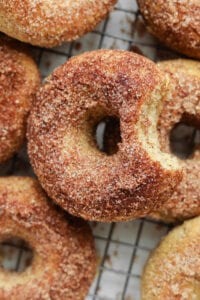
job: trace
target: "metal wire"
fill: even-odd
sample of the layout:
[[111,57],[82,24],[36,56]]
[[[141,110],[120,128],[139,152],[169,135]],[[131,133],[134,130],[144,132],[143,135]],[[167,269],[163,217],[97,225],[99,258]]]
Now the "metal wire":
[[[150,241],[149,246],[143,245],[141,241],[147,229],[160,226],[161,231],[157,236],[156,243],[160,238],[164,234],[171,228],[161,223],[150,220],[142,219],[136,223],[132,222],[133,228],[138,228],[134,234],[135,242],[124,241],[113,237],[117,225],[113,224],[101,225],[108,229],[107,233],[103,236],[96,234],[93,225],[92,225],[96,242],[105,245],[104,250],[101,256],[101,260],[95,282],[92,289],[89,293],[87,299],[94,300],[98,299],[109,300],[139,300],[139,287],[131,292],[128,292],[130,282],[131,280],[134,286],[134,279],[137,284],[141,276],[141,271],[139,274],[135,274],[132,270],[137,262],[136,258],[143,252],[147,257],[154,246]],[[144,47],[151,47],[155,53],[154,58],[155,60],[159,59],[157,55],[162,50],[165,56],[175,56],[154,41],[146,40],[140,37],[133,39],[136,33],[137,26],[140,21],[140,15],[138,10],[129,9],[129,6],[121,8],[119,5],[115,8],[115,12],[125,13],[133,17],[131,32],[131,36],[118,36],[107,31],[109,23],[109,18],[103,22],[102,28],[94,30],[93,33],[100,37],[96,49],[101,49],[104,45],[104,39],[108,38],[125,43],[127,50],[130,50],[132,45],[140,50]],[[74,50],[80,42],[78,41],[68,44],[68,49],[66,52],[64,48],[46,49],[35,48],[37,62],[43,73],[45,61],[47,55],[53,55],[67,59],[74,55]],[[126,270],[117,269],[111,265],[108,266],[107,261],[111,245],[120,246],[130,250],[129,264]],[[1,167],[0,174],[5,175],[20,174],[21,170],[28,169],[27,173],[31,173],[27,159],[23,159],[21,155],[17,155],[9,162],[9,166]],[[101,292],[104,287],[103,277],[105,272],[107,272],[117,276],[122,276],[123,282],[117,294],[114,291],[107,294]],[[16,248],[20,248],[19,254],[16,258],[16,270],[18,270],[23,254],[26,250],[23,245]],[[135,0],[133,0],[133,7],[135,7]],[[48,74],[42,74],[44,78]],[[113,280],[113,286],[115,285],[114,278]],[[84,37],[80,40],[84,41]],[[152,237],[153,241],[156,237]],[[119,227],[125,225],[118,225]],[[131,240],[131,234],[129,232]],[[20,163],[22,166],[19,167]],[[123,1],[129,3],[128,1]]]

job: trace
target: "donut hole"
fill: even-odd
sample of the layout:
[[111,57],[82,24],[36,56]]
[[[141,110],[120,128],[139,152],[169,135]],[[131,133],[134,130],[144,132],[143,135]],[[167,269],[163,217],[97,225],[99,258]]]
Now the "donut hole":
[[107,116],[102,119],[96,124],[95,129],[95,140],[97,148],[102,152],[106,153],[109,156],[116,154],[118,152],[119,148],[118,144],[121,143],[120,122],[119,118],[112,116]]
[[170,133],[170,147],[173,154],[182,159],[187,159],[193,156],[194,153],[197,148],[199,148],[200,144],[200,130],[197,128],[188,124],[181,122],[174,126]]
[[5,271],[14,272],[23,272],[32,264],[33,258],[33,251],[30,246],[25,240],[16,237],[12,237],[4,240],[0,242],[0,262],[1,268],[5,270]]

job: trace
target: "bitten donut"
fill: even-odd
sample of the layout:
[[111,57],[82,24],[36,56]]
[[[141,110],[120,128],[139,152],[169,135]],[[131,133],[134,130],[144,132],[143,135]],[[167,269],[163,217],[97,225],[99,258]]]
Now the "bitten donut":
[[112,10],[117,0],[53,0],[49,1],[37,0],[0,0],[0,30],[10,36],[24,42],[43,47],[52,47],[61,44],[62,42],[74,40],[95,28],[98,23],[106,17],[108,13]]
[[[72,214],[91,220],[102,221],[121,221],[145,215],[156,206],[160,206],[173,191],[176,185],[181,180],[181,171],[175,157],[161,152],[159,148],[156,129],[156,122],[161,104],[164,97],[168,80],[158,69],[154,63],[141,56],[127,51],[109,50],[90,51],[73,58],[54,71],[37,94],[35,106],[32,111],[29,119],[28,134],[28,150],[32,165],[43,187],[56,202]],[[95,129],[100,121],[106,117],[119,118],[122,142],[118,144],[119,151],[113,155],[108,155],[98,150],[94,136]]]
[[[168,74],[175,83],[174,88],[174,93],[170,94],[164,101],[163,105],[163,109],[160,115],[158,124],[159,138],[162,151],[171,152],[170,143],[170,132],[176,125],[182,122],[200,129],[200,62],[180,59],[178,60],[174,60],[163,62],[158,64],[160,70]],[[187,159],[179,161],[183,167],[183,178],[181,182],[175,190],[172,196],[158,211],[153,214],[152,216],[168,222],[178,220],[182,220],[200,215],[200,179],[199,175],[200,169],[200,149],[197,148],[192,155]]]
[[185,300],[199,300],[200,298],[200,242],[200,217],[199,217],[186,222],[173,230],[166,236],[156,250],[154,250],[145,267],[142,279],[142,300]]
[[21,146],[24,140],[27,115],[30,109],[31,101],[39,85],[40,79],[39,73],[35,64],[31,57],[27,54],[25,52],[21,45],[8,39],[4,35],[0,35],[0,145],[0,163],[4,162],[12,156]]
[[179,1],[171,0],[159,0],[155,1],[147,0],[138,0],[139,7],[142,14],[147,24],[149,31],[154,35],[162,42],[169,47],[179,52],[188,56],[196,58],[200,58],[200,0],[183,0]]
[[95,273],[96,260],[95,256],[94,243],[89,226],[81,220],[77,220],[65,215],[57,209],[47,200],[46,196],[36,181],[27,177],[0,177],[0,241],[2,242],[15,237],[19,238],[27,242],[33,252],[33,257],[31,265],[26,268],[23,272],[19,273],[7,271],[1,268],[0,271],[0,300],[6,300],[66,300],[71,299],[83,300],[87,293]]

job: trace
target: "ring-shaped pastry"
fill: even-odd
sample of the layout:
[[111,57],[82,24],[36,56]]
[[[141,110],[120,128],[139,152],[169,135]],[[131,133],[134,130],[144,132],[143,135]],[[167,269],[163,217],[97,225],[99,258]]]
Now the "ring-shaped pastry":
[[[158,128],[159,134],[159,138],[162,150],[168,152],[172,152],[170,145],[170,133],[178,124],[182,122],[200,129],[200,62],[189,60],[180,59],[176,60],[171,60],[159,63],[158,65],[160,70],[168,74],[175,83],[174,88],[174,92],[168,94],[163,104],[163,108],[159,118]],[[183,168],[183,178],[181,182],[175,190],[172,196],[159,210],[152,214],[152,216],[166,222],[180,221],[200,215],[200,186],[199,182],[200,162],[200,148],[195,148],[193,154],[186,159],[180,161]]]
[[[169,80],[159,70],[154,63],[143,57],[127,51],[113,50],[100,50],[86,53],[71,59],[63,65],[56,69],[37,93],[36,102],[29,119],[28,134],[28,150],[32,165],[43,187],[48,192],[49,196],[70,213],[90,220],[107,221],[121,221],[145,215],[156,206],[161,206],[172,193],[176,185],[181,180],[181,170],[176,158],[160,151],[156,126],[157,121]],[[98,150],[94,136],[94,130],[99,122],[106,117],[119,118],[122,142],[118,144],[118,152],[110,156]]]
[[162,42],[169,47],[179,52],[188,56],[196,58],[200,58],[200,13],[199,15],[200,7],[200,0],[180,0],[182,1],[162,0],[153,1],[149,0],[138,0],[139,7],[142,14],[147,24],[148,30],[154,35]]
[[185,223],[171,231],[164,239],[158,247],[151,255],[145,267],[142,279],[142,300],[159,300],[163,299],[168,300],[174,300],[178,299],[183,300],[187,300],[192,299],[196,300],[200,299],[200,246],[200,216],[191,220],[185,222]]
[[4,162],[10,158],[22,145],[25,139],[26,123],[28,114],[34,94],[35,94],[40,82],[40,76],[35,63],[28,53],[23,49],[25,49],[21,44],[11,40],[3,35],[0,35],[0,145],[0,163]]
[[113,8],[117,0],[53,0],[49,1],[39,0],[0,0],[0,31],[18,40],[42,47],[53,47],[62,43],[62,42],[74,40],[86,33],[93,30],[98,23],[104,19]]
[[58,300],[75,299],[83,300],[87,293],[95,273],[96,260],[93,240],[91,231],[86,223],[66,215],[57,208],[49,201],[36,180],[26,177],[0,177],[0,241],[3,242],[12,238],[19,238],[25,241],[29,245],[33,252],[33,256],[32,263],[21,273],[5,271],[2,267],[0,270],[0,300]]

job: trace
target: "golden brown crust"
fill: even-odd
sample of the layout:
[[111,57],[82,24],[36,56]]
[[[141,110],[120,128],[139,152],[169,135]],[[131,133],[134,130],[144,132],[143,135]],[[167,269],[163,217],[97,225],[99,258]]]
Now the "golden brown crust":
[[171,231],[164,239],[156,250],[154,250],[147,263],[145,268],[142,280],[142,300],[159,300],[163,299],[168,300],[187,300],[191,299],[196,300],[200,300],[200,221],[200,217],[185,222],[185,223]]
[[25,136],[26,123],[27,115],[30,109],[32,99],[40,83],[40,76],[36,66],[31,57],[27,54],[19,43],[14,42],[2,35],[0,35],[0,141],[1,145],[0,150],[0,163],[4,162],[12,156],[21,146],[24,140]]
[[0,269],[0,299],[3,300],[60,300],[73,299],[82,300],[87,293],[95,272],[96,261],[93,238],[88,225],[80,220],[73,219],[54,207],[51,202],[47,200],[46,196],[37,182],[37,181],[27,177],[0,177],[0,239],[1,241],[11,237],[18,237],[27,241],[33,250],[34,255],[32,264],[22,273],[10,273]]
[[[158,106],[165,94],[166,82],[154,63],[139,55],[125,51],[109,50],[100,50],[86,53],[71,59],[63,65],[55,70],[37,94],[36,100],[37,104],[32,111],[29,119],[28,134],[28,150],[32,165],[42,185],[49,195],[60,205],[72,214],[91,220],[106,221],[121,221],[145,215],[156,206],[160,206],[172,192],[180,178],[180,169],[176,166],[173,170],[171,158],[167,156],[170,165],[164,168],[157,157],[157,152],[163,158],[156,145],[157,135],[153,136],[149,130],[156,130],[156,114],[158,114]],[[120,142],[118,152],[112,156],[108,156],[97,149],[93,136],[93,129],[99,121],[107,116],[112,116],[120,119],[122,144]],[[156,152],[155,157],[148,152]]]
[[60,44],[65,41],[69,41],[74,40],[93,29],[100,21],[106,17],[108,13],[112,10],[117,0],[49,0],[45,1],[41,0],[25,0],[21,1],[15,0],[0,0],[0,30],[12,37],[31,44],[46,47],[52,47]]
[[[158,64],[159,68],[164,72],[166,72],[175,83],[175,90],[171,97],[166,98],[163,104],[163,109],[160,116],[158,130],[159,128],[159,135],[161,146],[163,151],[171,152],[170,145],[170,131],[181,121],[185,122],[191,125],[194,125],[200,128],[200,62],[188,60],[179,59],[177,60],[172,60],[164,62]],[[200,160],[200,150],[197,149],[191,157],[181,162],[184,172],[183,179],[176,189],[172,196],[164,206],[159,210],[152,214],[152,216],[167,222],[172,222],[178,220],[183,220],[200,215],[200,187],[199,182]]]
[[175,50],[188,56],[196,58],[200,58],[200,13],[199,15],[200,8],[200,4],[199,0],[184,0],[180,1],[170,0],[169,1],[163,0],[154,1],[150,0],[138,0],[140,10],[144,18],[147,23],[149,31],[157,37],[158,39],[169,47]]

